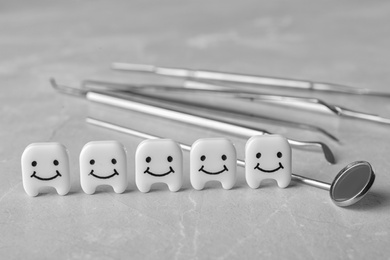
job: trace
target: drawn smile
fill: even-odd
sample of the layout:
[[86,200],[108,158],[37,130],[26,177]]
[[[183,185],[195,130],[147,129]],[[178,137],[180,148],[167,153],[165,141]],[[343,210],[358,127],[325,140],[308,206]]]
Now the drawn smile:
[[63,176],[58,172],[60,171],[56,170],[56,175],[51,177],[47,178],[40,177],[36,175],[36,171],[34,171],[32,175],[29,177],[33,178],[34,177],[38,179],[38,180],[47,181],[52,180],[58,177],[59,175],[59,177]]
[[259,167],[260,165],[258,162],[254,169],[257,169],[263,172],[270,173],[278,171],[280,169],[284,169],[283,165],[279,162],[279,167],[275,169],[271,170],[266,170]]
[[226,165],[224,165],[222,170],[217,172],[210,172],[206,170],[204,170],[204,165],[202,165],[202,167],[198,170],[210,175],[217,175],[223,173],[224,171],[228,171],[228,167],[227,169]]
[[172,167],[169,167],[170,170],[168,172],[161,174],[156,174],[149,171],[150,167],[146,167],[148,168],[144,171],[145,175],[147,173],[153,176],[158,177],[162,177],[175,172]]
[[97,178],[102,179],[108,179],[115,176],[115,175],[119,175],[119,173],[115,170],[117,169],[114,169],[114,173],[108,176],[101,176],[94,174],[94,170],[91,170],[90,174],[88,175],[91,175]]

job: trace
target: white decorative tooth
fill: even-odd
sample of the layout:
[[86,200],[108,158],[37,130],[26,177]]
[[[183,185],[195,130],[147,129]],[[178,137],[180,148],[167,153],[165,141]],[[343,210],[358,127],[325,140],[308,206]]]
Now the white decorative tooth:
[[292,162],[291,148],[286,138],[279,135],[263,135],[250,138],[247,142],[245,150],[245,172],[246,180],[249,186],[254,189],[258,188],[263,180],[268,179],[274,179],[280,188],[284,188],[288,186],[291,180],[292,166]]
[[175,141],[168,139],[152,139],[141,142],[137,148],[135,162],[136,169],[135,173],[136,181],[136,185],[141,192],[149,192],[153,183],[164,183],[168,185],[169,190],[174,192],[179,191],[182,185],[183,165],[182,151],[179,145]]
[[22,155],[21,162],[22,170],[23,186],[26,192],[30,196],[36,196],[39,194],[39,190],[43,187],[54,187],[59,195],[65,195],[69,192],[70,188],[69,157],[66,147],[59,143],[56,143],[34,143],[27,146]]
[[233,144],[227,138],[207,138],[198,140],[191,146],[190,161],[190,181],[195,190],[202,190],[207,182],[212,181],[219,181],[224,189],[230,189],[236,184],[236,162],[237,158],[236,154],[236,150]]
[[80,180],[83,191],[87,194],[91,194],[95,193],[97,187],[101,185],[111,185],[116,193],[123,193],[126,189],[128,185],[127,176],[127,162],[126,151],[123,145],[116,141],[94,141],[86,144],[81,151],[79,160],[80,162]]

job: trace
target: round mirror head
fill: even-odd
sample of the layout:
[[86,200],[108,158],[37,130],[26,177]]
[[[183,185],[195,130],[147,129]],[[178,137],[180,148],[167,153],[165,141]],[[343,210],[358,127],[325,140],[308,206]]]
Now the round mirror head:
[[375,175],[371,166],[368,162],[362,161],[358,161],[350,164],[343,168],[335,178],[330,188],[330,194],[331,198],[336,205],[341,206],[348,206],[353,204],[362,199],[369,190],[374,182],[375,178]]

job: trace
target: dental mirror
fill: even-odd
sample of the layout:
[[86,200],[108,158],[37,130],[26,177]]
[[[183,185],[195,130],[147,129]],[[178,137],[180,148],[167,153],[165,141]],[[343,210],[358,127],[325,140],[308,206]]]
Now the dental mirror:
[[330,196],[333,202],[338,206],[344,207],[354,204],[364,197],[367,193],[373,184],[375,179],[375,175],[373,170],[371,166],[368,162],[364,161],[357,161],[351,163],[342,169],[336,176],[332,183],[330,184],[298,175],[292,173],[292,179],[298,182],[300,182],[308,185],[330,191]]
[[367,162],[362,161],[358,161],[350,164],[343,168],[340,172],[335,178],[330,188],[330,194],[331,198],[336,205],[341,206],[348,206],[353,204],[363,198],[374,182],[375,178],[375,175],[370,164]]
[[[331,184],[301,176],[296,174],[292,174],[292,180],[311,186],[330,191],[330,197],[335,204],[342,207],[349,206],[357,202],[365,196],[373,184],[375,179],[375,174],[370,164],[365,161],[357,161],[352,163],[351,163],[342,169],[337,175]],[[120,126],[103,121],[88,117],[86,120],[87,123],[109,129],[139,137],[149,139],[155,139],[159,137]],[[180,144],[181,148],[187,151],[191,151],[191,146],[184,144]],[[245,162],[242,160],[237,160],[237,166],[245,167]]]

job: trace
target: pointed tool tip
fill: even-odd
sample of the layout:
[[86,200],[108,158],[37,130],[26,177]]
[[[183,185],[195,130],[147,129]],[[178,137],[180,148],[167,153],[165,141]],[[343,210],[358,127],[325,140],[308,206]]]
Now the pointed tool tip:
[[57,82],[54,78],[50,78],[49,80],[52,87],[59,92],[64,94],[68,94],[70,95],[84,97],[87,93],[87,91],[85,90],[80,89],[67,86],[59,84]]
[[336,162],[334,155],[330,149],[326,144],[322,143],[321,142],[321,146],[323,150],[325,157],[328,162],[332,164],[335,164]]
[[56,80],[54,78],[50,78],[49,81],[51,85],[54,89],[58,89],[58,86]]

